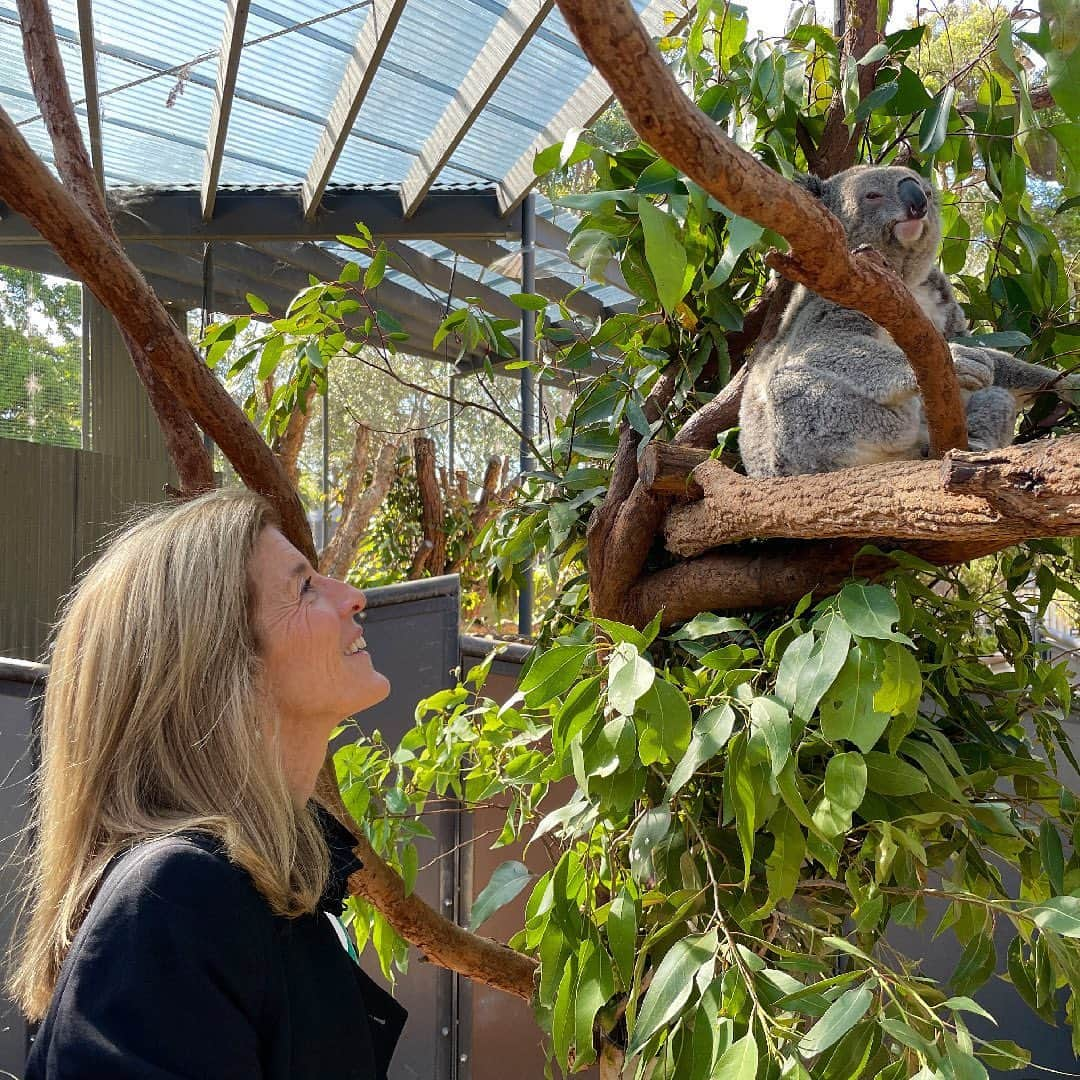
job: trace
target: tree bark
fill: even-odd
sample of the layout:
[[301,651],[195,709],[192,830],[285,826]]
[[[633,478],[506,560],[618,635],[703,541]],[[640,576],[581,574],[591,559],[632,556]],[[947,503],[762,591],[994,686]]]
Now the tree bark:
[[870,465],[824,474],[751,480],[712,460],[701,463],[692,472],[705,494],[700,501],[673,507],[664,528],[667,549],[683,558],[752,538],[824,539],[829,538],[887,538],[892,541],[953,541],[1003,547],[1036,537],[1070,535],[1080,522],[1080,436],[1047,442],[1036,442],[985,454],[950,454],[944,462],[902,461]]
[[[804,145],[810,171],[819,177],[826,178],[855,165],[858,145],[866,128],[866,119],[856,122],[854,129],[849,133],[846,121],[846,111],[842,89],[838,87],[827,113],[821,139],[811,158]],[[877,26],[877,0],[845,0],[846,4],[844,35],[841,50],[841,65],[858,62],[882,37]],[[880,62],[858,66],[859,99],[866,97],[873,88]]]
[[273,448],[281,464],[290,483],[293,487],[297,486],[299,475],[299,457],[312,414],[312,404],[316,394],[316,388],[313,381],[306,392],[302,403],[298,402],[296,408],[290,413],[286,428],[280,439],[276,440]]
[[400,444],[398,440],[389,440],[380,449],[373,469],[371,482],[362,491],[358,489],[351,494],[347,490],[342,506],[342,518],[337,530],[320,559],[320,572],[342,579],[348,573],[365,530],[374,512],[383,502],[393,482],[397,455]]
[[825,298],[863,313],[887,330],[909,359],[923,396],[933,456],[966,446],[965,417],[947,344],[899,278],[873,253],[849,252],[843,227],[817,200],[738,147],[688,99],[626,0],[558,0],[559,8],[590,59],[605,77],[641,138],[732,211],[784,236],[791,248],[790,255],[773,257],[772,266]]
[[414,459],[421,501],[421,518],[424,540],[431,545],[423,566],[433,577],[443,573],[446,565],[446,536],[444,528],[444,507],[436,475],[435,445],[432,439],[418,436],[414,441]]

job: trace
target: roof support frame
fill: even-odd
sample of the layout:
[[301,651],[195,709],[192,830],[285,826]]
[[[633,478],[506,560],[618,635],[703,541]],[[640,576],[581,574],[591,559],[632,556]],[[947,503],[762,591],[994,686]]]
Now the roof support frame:
[[[507,216],[518,207],[537,179],[533,171],[533,161],[538,152],[559,141],[573,128],[587,127],[595,121],[614,98],[606,81],[594,68],[547,126],[526,150],[503,178],[499,186],[500,210]],[[690,16],[686,15],[667,28],[664,23],[665,11],[670,9],[670,0],[652,0],[639,16],[646,29],[654,35],[664,32],[675,33],[685,25]]]
[[[404,219],[397,189],[336,189],[326,193],[317,219],[305,220],[295,190],[219,190],[212,221],[202,221],[200,193],[190,190],[153,191],[113,188],[108,192],[115,226],[122,241],[179,244],[194,242],[330,240],[355,231],[355,222],[361,221],[380,239],[430,239],[442,243],[449,236],[512,239],[519,235],[518,222],[501,217],[493,190],[442,191],[431,194],[413,217]],[[0,260],[3,246],[46,243],[32,225],[0,202]]]
[[215,90],[215,99],[211,116],[204,157],[201,192],[201,204],[202,220],[209,221],[213,216],[229,121],[235,93],[237,76],[251,0],[227,0],[219,57]]
[[98,86],[92,0],[77,0],[77,14],[79,30],[79,41],[82,61],[85,103],[87,118],[91,160],[98,187],[105,191],[101,105]]
[[554,0],[510,0],[502,17],[494,28],[446,109],[438,121],[402,184],[401,197],[405,217],[410,216],[422,202],[437,177],[514,64],[554,6]]
[[368,14],[359,33],[354,52],[348,63],[336,97],[331,107],[325,128],[302,187],[302,200],[305,219],[312,220],[318,210],[328,183],[405,6],[405,0],[372,0]]

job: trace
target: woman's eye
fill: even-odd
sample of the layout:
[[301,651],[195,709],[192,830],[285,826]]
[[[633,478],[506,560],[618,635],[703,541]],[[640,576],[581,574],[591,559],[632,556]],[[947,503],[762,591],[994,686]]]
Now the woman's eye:
[[313,578],[309,575],[304,580],[301,587],[301,596],[313,591]]

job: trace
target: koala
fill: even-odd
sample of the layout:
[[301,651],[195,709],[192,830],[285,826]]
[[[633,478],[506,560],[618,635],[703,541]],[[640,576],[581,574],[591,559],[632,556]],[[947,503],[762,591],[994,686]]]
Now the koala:
[[[750,366],[740,408],[740,450],[747,475],[759,477],[831,471],[864,464],[926,456],[928,437],[922,401],[910,362],[888,333],[866,316],[823,299],[801,285],[796,287],[775,337]],[[941,239],[940,217],[929,183],[910,169],[893,166],[857,166],[825,181],[810,177],[804,183],[844,225],[851,247],[873,246],[901,278],[945,336],[964,334],[968,323],[945,276],[934,267]],[[950,346],[966,405],[971,447],[985,449],[1011,443],[1017,411],[1023,402],[1063,378],[1051,369],[1027,364],[995,349]]]

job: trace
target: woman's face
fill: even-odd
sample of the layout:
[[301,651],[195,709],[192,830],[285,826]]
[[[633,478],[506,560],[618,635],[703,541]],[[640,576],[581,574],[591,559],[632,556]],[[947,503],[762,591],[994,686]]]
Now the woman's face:
[[258,538],[249,569],[255,596],[254,627],[267,677],[268,688],[282,716],[283,734],[301,734],[325,740],[331,730],[345,718],[384,699],[391,690],[388,679],[374,669],[361,629],[352,617],[365,608],[364,594],[350,585],[318,574],[277,528],[267,526]]

